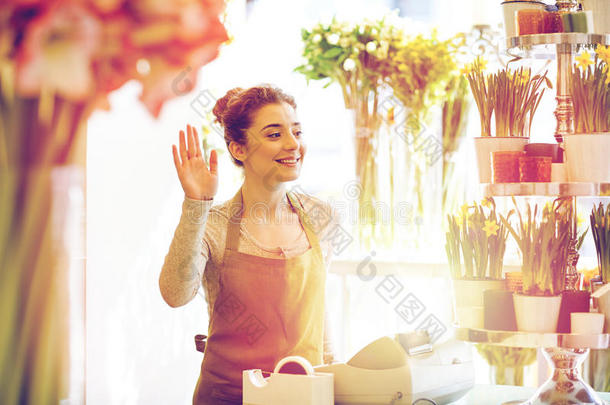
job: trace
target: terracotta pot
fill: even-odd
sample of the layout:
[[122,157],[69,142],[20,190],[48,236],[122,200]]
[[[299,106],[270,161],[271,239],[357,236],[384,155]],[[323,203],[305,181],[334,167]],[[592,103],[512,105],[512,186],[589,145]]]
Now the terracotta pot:
[[516,15],[517,35],[526,35],[543,33],[545,30],[545,11],[537,9],[527,9],[516,11]]
[[551,178],[551,166],[552,158],[547,156],[521,156],[519,159],[519,178],[520,182],[550,182]]
[[517,327],[519,331],[539,333],[556,333],[559,315],[561,303],[561,296],[532,296],[513,294]]
[[491,162],[491,152],[502,151],[523,151],[525,145],[527,145],[529,141],[529,137],[498,137],[487,136],[483,137],[474,138],[475,151],[476,153],[479,178],[480,183],[491,183],[492,179]]
[[530,9],[543,11],[546,7],[545,3],[538,1],[503,1],[501,4],[502,8],[505,33],[507,38],[517,36],[516,23],[516,11]]
[[507,285],[508,290],[514,293],[521,294],[523,290],[523,278],[521,272],[507,272],[505,274]]
[[495,152],[492,152],[492,163],[493,183],[514,183],[520,181],[519,163],[519,159],[523,156],[523,152],[519,151],[499,151]]

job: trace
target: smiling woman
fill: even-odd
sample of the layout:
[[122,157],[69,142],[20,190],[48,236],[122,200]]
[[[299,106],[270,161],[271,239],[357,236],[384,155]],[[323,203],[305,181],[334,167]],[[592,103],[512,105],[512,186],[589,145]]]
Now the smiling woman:
[[287,191],[285,183],[298,179],[306,149],[297,117],[294,99],[276,88],[266,85],[243,90],[238,88],[231,90],[216,103],[214,113],[225,132],[225,141],[234,163],[244,169],[244,182],[231,200],[212,207],[218,184],[217,153],[212,150],[208,165],[200,150],[198,136],[193,127],[187,127],[187,136],[180,130],[179,148],[173,145],[174,163],[185,194],[182,216],[160,275],[159,284],[164,299],[172,307],[184,306],[195,296],[201,284],[204,289],[210,318],[200,374],[192,404],[242,404],[242,371],[248,369],[272,370],[281,358],[293,355],[305,357],[312,365],[333,362],[333,352],[326,336],[325,295],[326,272],[332,255],[331,238],[322,237],[337,224],[337,217],[328,204],[318,199],[293,190]]

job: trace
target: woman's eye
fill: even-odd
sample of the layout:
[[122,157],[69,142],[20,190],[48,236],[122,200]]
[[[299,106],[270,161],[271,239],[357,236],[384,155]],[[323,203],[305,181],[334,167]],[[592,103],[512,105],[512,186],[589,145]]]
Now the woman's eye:
[[300,130],[298,130],[294,132],[295,136],[299,136],[298,137],[302,136],[302,131]]
[[271,133],[273,134],[269,134],[268,137],[272,138],[276,138],[280,136],[280,133]]

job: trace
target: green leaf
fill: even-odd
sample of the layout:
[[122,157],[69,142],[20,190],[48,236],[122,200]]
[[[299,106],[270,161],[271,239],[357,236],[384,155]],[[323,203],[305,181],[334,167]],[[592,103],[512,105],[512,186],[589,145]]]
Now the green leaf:
[[343,49],[339,47],[334,47],[329,49],[322,54],[322,57],[326,59],[333,59],[335,58],[342,53],[343,53]]

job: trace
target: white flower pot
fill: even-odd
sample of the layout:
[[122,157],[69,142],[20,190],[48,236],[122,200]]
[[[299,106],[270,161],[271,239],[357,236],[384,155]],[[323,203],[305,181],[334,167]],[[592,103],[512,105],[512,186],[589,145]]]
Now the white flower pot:
[[529,137],[496,137],[490,136],[488,137],[480,137],[474,138],[474,142],[478,168],[479,178],[480,183],[492,183],[491,158],[491,153],[499,151],[522,151],[527,143],[529,143]]
[[565,149],[568,181],[573,182],[590,182],[599,183],[610,182],[610,133],[597,133],[593,134],[576,134],[564,136]]
[[545,9],[545,3],[540,1],[503,1],[501,4],[502,8],[505,33],[507,38],[517,36],[516,21],[516,11],[528,9],[542,10],[543,12]]
[[480,306],[471,306],[467,307],[456,307],[456,319],[459,327],[465,328],[482,329],[484,328],[484,307]]
[[591,11],[593,16],[593,20],[594,32],[600,34],[606,34],[610,33],[610,0],[579,0],[583,7],[583,10],[587,11]]
[[610,333],[610,292],[607,293],[598,298],[597,297],[597,302],[599,309],[600,313],[604,314],[605,321],[605,325],[604,329],[605,333]]
[[514,294],[513,297],[518,331],[541,333],[555,333],[557,329],[561,300],[561,296],[530,296],[518,294]]
[[505,280],[452,280],[456,307],[483,307],[484,303],[484,291],[491,290],[505,289]]
[[571,333],[576,334],[602,334],[604,329],[604,314],[591,312],[574,312],[570,314],[571,318]]

